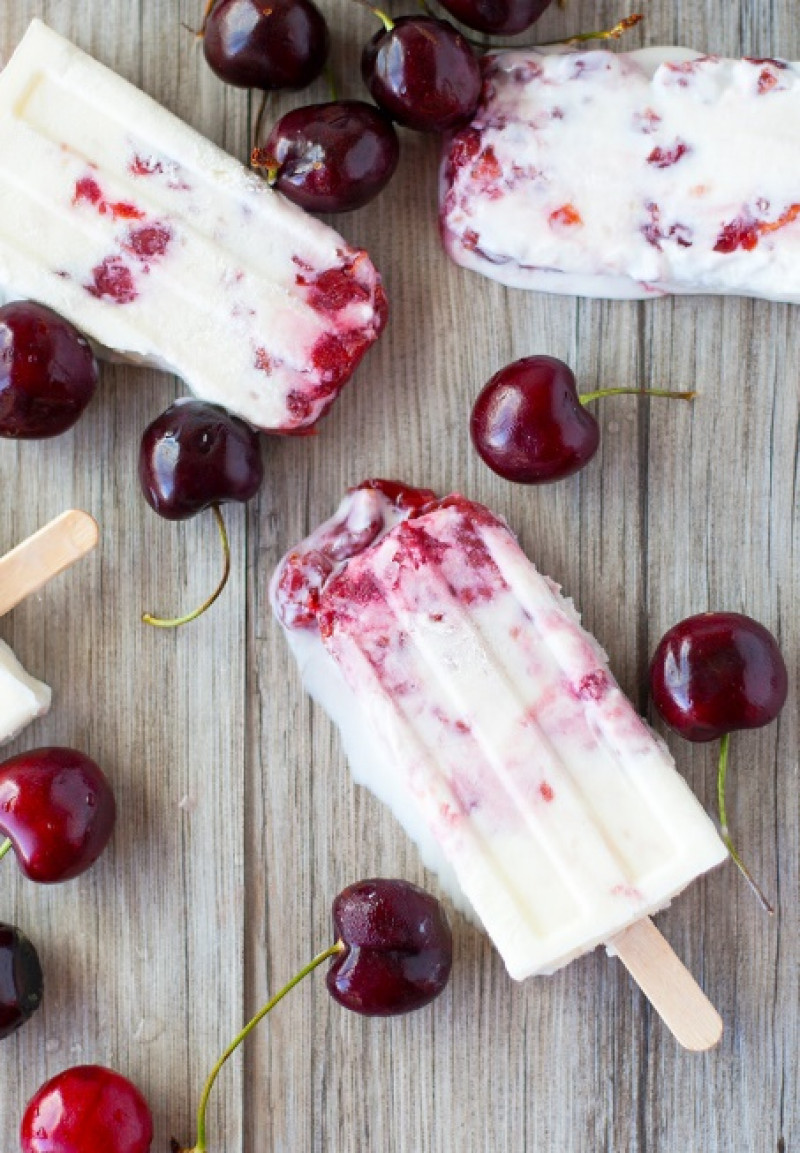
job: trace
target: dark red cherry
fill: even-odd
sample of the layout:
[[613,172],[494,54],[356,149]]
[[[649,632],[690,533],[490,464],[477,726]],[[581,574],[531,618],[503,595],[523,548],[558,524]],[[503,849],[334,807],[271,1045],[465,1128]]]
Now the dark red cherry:
[[687,618],[674,626],[664,635],[655,652],[650,666],[650,689],[655,706],[666,723],[683,737],[694,742],[711,741],[735,730],[759,728],[773,721],[785,703],[788,689],[787,669],[775,638],[763,625],[742,613],[710,612]]
[[332,997],[346,1008],[371,1017],[408,1012],[426,1005],[442,992],[448,981],[452,963],[452,938],[449,926],[440,903],[428,893],[405,881],[373,879],[355,883],[338,895],[333,906],[334,929],[346,948],[333,961],[327,973],[327,988]]
[[256,494],[263,480],[263,468],[258,435],[244,422],[217,406],[185,398],[176,402],[150,424],[142,436],[139,460],[139,477],[145,499],[159,515],[169,520],[187,519],[208,508],[229,501],[246,502]]
[[43,975],[36,949],[24,933],[12,926],[0,922],[0,1039],[5,1038],[22,1026],[32,1015],[40,1005],[43,993]]
[[530,356],[509,364],[492,377],[478,396],[471,413],[470,430],[475,449],[493,471],[508,480],[528,484],[550,482],[569,476],[584,467],[596,453],[599,443],[599,427],[593,415],[585,409],[579,398],[574,374],[564,362],[549,356]]
[[401,125],[424,132],[444,132],[465,125],[475,114],[481,90],[481,75],[477,57],[463,35],[447,22],[427,16],[403,16],[393,22],[382,15],[386,27],[375,35],[363,49],[361,67],[364,81],[377,104]]
[[307,106],[287,113],[275,124],[264,147],[254,153],[254,165],[267,169],[270,182],[291,201],[312,212],[343,212],[360,208],[374,198],[388,183],[395,171],[399,157],[399,141],[391,121],[372,105],[361,101],[348,100]]
[[205,57],[213,71],[224,81],[235,86],[267,90],[301,88],[311,83],[323,70],[329,50],[329,32],[324,16],[311,0],[217,0],[206,21],[203,36]]
[[255,1027],[297,984],[327,960],[333,959],[326,978],[329,992],[342,1006],[363,1014],[380,1016],[404,1013],[422,1007],[442,992],[449,978],[452,961],[452,937],[444,912],[436,899],[410,883],[397,880],[371,880],[359,882],[342,891],[333,903],[333,919],[337,940],[313,958],[267,1002],[234,1039],[210,1073],[202,1092],[197,1119],[197,1139],[190,1149],[172,1139],[170,1153],[206,1153],[206,1108],[212,1087],[226,1061]]
[[153,1132],[152,1116],[144,1097],[130,1081],[109,1069],[94,1064],[68,1068],[44,1084],[29,1102],[22,1120],[20,1134],[22,1153],[148,1153],[152,1146]]
[[0,437],[33,439],[57,436],[75,424],[91,400],[98,382],[97,362],[86,338],[66,320],[40,304],[21,301],[0,306]]
[[0,763],[0,834],[9,839],[21,871],[30,880],[46,884],[63,882],[82,874],[98,859],[110,839],[116,819],[116,805],[109,782],[97,764],[87,756],[71,748],[46,746],[18,755]]
[[553,0],[441,0],[442,6],[453,16],[463,24],[470,28],[489,35],[514,35],[526,30],[537,21]]

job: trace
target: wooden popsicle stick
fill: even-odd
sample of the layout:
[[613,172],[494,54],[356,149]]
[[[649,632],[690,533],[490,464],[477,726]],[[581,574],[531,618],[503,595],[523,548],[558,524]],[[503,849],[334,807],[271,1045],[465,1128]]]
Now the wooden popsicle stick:
[[688,970],[650,919],[644,917],[608,942],[608,949],[617,954],[629,972],[681,1045],[691,1051],[704,1051],[713,1047],[720,1041],[723,1031],[722,1019]]
[[69,510],[56,518],[0,559],[0,615],[8,612],[28,596],[37,591],[54,577],[93,550],[98,543],[99,531],[96,521],[87,513],[77,510]]

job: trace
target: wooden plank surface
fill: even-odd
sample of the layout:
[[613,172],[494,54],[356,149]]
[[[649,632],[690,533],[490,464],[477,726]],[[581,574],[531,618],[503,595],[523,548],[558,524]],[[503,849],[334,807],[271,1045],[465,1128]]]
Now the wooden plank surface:
[[[105,366],[100,394],[76,430],[53,442],[0,445],[0,552],[67,507],[83,507],[101,522],[100,551],[0,622],[0,634],[54,690],[54,709],[8,751],[49,743],[75,744],[96,757],[114,780],[121,816],[111,850],[85,878],[54,889],[35,888],[6,859],[0,878],[0,919],[23,926],[39,946],[48,985],[42,1012],[0,1050],[0,1149],[11,1153],[24,1103],[44,1078],[71,1064],[98,1060],[132,1076],[149,1096],[161,1150],[171,1133],[188,1142],[204,1074],[243,1019],[330,938],[329,903],[340,887],[364,875],[399,875],[437,888],[388,812],[350,781],[337,736],[305,696],[267,602],[268,577],[283,551],[332,510],[346,486],[374,473],[468,493],[505,515],[538,565],[562,583],[608,650],[623,686],[644,710],[647,658],[666,627],[686,614],[714,607],[746,611],[776,630],[791,671],[791,699],[777,725],[733,740],[730,815],[742,851],[778,907],[768,921],[731,867],[693,884],[656,922],[721,1011],[727,1029],[720,1049],[701,1057],[681,1052],[618,964],[599,950],[553,977],[514,985],[485,938],[454,915],[456,953],[452,987],[429,1011],[392,1021],[364,1021],[332,1005],[318,976],[296,990],[226,1069],[211,1101],[209,1148],[228,1153],[584,1153],[766,1153],[798,1149],[798,709],[798,326],[796,308],[739,300],[686,299],[627,304],[551,298],[504,289],[450,266],[438,246],[435,216],[436,142],[405,133],[400,174],[378,202],[335,223],[351,241],[367,246],[385,277],[392,306],[391,326],[314,438],[264,441],[267,483],[249,510],[228,509],[235,575],[210,615],[174,636],[141,627],[139,613],[195,604],[215,582],[220,559],[211,518],[170,527],[145,508],[134,473],[140,431],[182,388],[174,379],[129,367]],[[700,390],[694,407],[620,397],[600,404],[603,445],[591,468],[561,485],[529,490],[506,485],[478,463],[465,427],[471,400],[493,370],[531,351],[561,356],[574,365],[584,389],[629,382]],[[42,17],[228,149],[245,158],[252,113],[249,95],[218,83],[186,29],[200,22],[201,0],[6,0],[0,7],[0,56],[9,54],[32,16]],[[722,53],[800,58],[800,33],[794,0],[651,0],[630,45],[673,42]],[[350,0],[321,0],[333,30],[333,63],[342,96],[361,96],[355,61],[375,21]],[[543,38],[612,23],[623,13],[614,2],[568,0],[541,20]],[[669,739],[683,773],[708,807],[714,800],[715,749]],[[274,100],[274,113],[327,95],[321,81],[308,92]]]

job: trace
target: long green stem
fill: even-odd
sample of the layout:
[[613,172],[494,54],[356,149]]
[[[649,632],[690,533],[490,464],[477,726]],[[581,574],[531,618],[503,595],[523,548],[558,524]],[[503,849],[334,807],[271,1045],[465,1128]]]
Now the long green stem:
[[721,738],[718,768],[717,789],[720,826],[722,838],[734,862],[752,889],[765,911],[769,914],[773,914],[774,910],[761,889],[743,863],[733,844],[728,827],[725,799],[726,782],[730,734],[726,734]]
[[142,619],[143,623],[159,628],[166,629],[175,628],[195,620],[211,607],[224,590],[230,574],[231,566],[230,548],[227,532],[222,514],[218,505],[213,505],[212,510],[215,517],[221,538],[224,556],[224,569],[222,579],[212,595],[198,608],[183,616],[176,618],[159,618],[147,613],[143,614]]
[[[636,13],[622,19],[610,29],[600,30],[575,35],[565,39],[530,44],[514,43],[494,43],[474,39],[462,32],[463,37],[474,47],[489,52],[508,50],[522,50],[552,47],[568,47],[585,42],[597,40],[602,41],[620,39],[625,32],[639,24],[644,18],[643,14]],[[419,5],[425,13],[436,20],[437,16],[430,6],[427,0],[418,0]],[[368,6],[368,0],[356,0]]]
[[227,1060],[264,1017],[303,979],[327,959],[342,951],[346,946],[339,940],[316,956],[303,968],[276,994],[267,1003],[250,1021],[231,1043],[214,1066],[209,1075],[200,1098],[197,1116],[197,1139],[195,1145],[189,1150],[183,1150],[173,1140],[172,1145],[172,1153],[206,1153],[206,1113],[209,1096],[218,1075]]
[[3,841],[0,845],[0,860],[12,849],[12,843],[10,838]]
[[604,397],[618,395],[634,395],[663,397],[691,401],[697,396],[695,391],[674,391],[658,389],[642,389],[630,387],[615,387],[579,394],[579,400],[584,405],[590,402]]
[[644,18],[643,14],[636,13],[621,20],[611,29],[595,31],[576,35],[565,40],[559,41],[544,42],[533,47],[570,46],[584,42],[596,40],[618,40],[625,32],[639,24]]

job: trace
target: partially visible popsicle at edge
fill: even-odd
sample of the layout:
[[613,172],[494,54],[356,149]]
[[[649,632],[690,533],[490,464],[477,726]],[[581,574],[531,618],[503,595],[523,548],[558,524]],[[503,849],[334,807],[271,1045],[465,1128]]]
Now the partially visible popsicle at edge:
[[800,303],[800,64],[774,59],[730,60],[677,47],[652,47],[623,54],[599,50],[549,54],[526,49],[484,56],[482,99],[474,120],[446,144],[441,173],[440,220],[444,247],[456,263],[517,288],[588,296],[644,299],[669,293],[720,293]]
[[47,685],[34,679],[24,669],[9,646],[0,640],[0,746],[11,740],[32,721],[48,712],[51,702],[51,690]]
[[136,88],[35,19],[0,78],[0,293],[34,299],[61,313],[111,354],[176,373],[200,398],[222,405],[262,430],[289,433],[306,431],[326,412],[386,323],[386,301],[379,276],[366,253],[351,247],[332,229],[287,202],[279,193]]
[[[713,824],[676,770],[668,751],[621,693],[599,644],[580,625],[574,606],[527,559],[507,526],[486,508],[457,495],[438,501],[431,492],[371,481],[348,495],[334,517],[283,559],[272,582],[272,603],[303,668],[307,685],[342,726],[357,776],[389,802],[413,836],[423,828],[423,852],[431,866],[433,843],[497,947],[514,979],[550,972],[668,904],[692,879],[721,862],[727,854]],[[356,726],[367,732],[367,744],[359,756]]]

